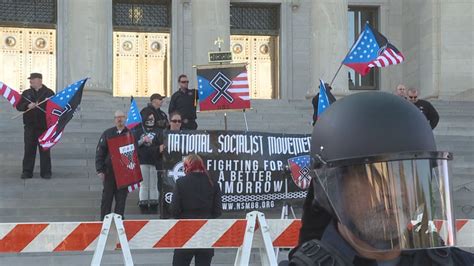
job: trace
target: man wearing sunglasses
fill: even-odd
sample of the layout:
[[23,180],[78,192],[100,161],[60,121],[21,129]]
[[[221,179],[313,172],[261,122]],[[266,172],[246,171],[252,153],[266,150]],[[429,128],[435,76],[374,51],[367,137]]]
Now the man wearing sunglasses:
[[417,106],[417,107],[425,116],[428,120],[432,129],[434,129],[437,125],[439,121],[439,115],[435,108],[434,108],[432,104],[425,100],[419,99],[418,96],[418,90],[414,88],[409,88],[407,92],[408,100]]
[[178,79],[179,86],[180,86],[179,90],[174,93],[171,98],[168,112],[171,116],[171,114],[177,112],[181,114],[182,120],[182,124],[181,129],[186,130],[195,130],[198,126],[196,122],[196,113],[197,93],[197,89],[188,89],[189,81],[188,76],[181,74]]

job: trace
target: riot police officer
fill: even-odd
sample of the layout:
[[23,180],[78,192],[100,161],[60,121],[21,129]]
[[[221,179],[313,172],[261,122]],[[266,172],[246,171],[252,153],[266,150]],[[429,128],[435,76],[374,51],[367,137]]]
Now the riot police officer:
[[[313,130],[311,152],[313,166],[312,175],[312,191],[307,195],[315,197],[306,200],[313,205],[304,207],[300,245],[290,253],[290,265],[474,265],[474,255],[454,247],[455,243],[455,232],[452,202],[449,182],[448,161],[452,159],[452,153],[437,151],[431,127],[423,115],[413,105],[397,96],[380,92],[366,92],[348,96],[330,106],[319,119]],[[434,224],[442,224],[442,230]],[[315,210],[323,215],[314,215]],[[312,233],[315,238],[307,239]],[[323,228],[320,218],[325,223]]]

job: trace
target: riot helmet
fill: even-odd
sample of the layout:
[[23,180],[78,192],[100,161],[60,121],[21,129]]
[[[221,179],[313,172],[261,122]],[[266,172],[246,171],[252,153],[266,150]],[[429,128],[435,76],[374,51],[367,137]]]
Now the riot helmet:
[[348,233],[351,244],[380,251],[443,247],[455,245],[455,230],[447,161],[452,159],[452,153],[437,151],[431,127],[421,112],[412,104],[392,94],[381,92],[362,92],[345,97],[331,105],[321,116],[313,128],[311,154],[314,169],[311,171],[315,195],[317,203],[329,211]]

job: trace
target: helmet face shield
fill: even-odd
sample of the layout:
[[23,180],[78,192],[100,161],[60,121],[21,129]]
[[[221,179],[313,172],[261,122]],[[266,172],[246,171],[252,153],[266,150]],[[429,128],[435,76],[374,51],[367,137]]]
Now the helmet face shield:
[[353,245],[381,251],[401,249],[401,250],[435,248],[455,245],[455,232],[447,159],[407,159],[405,160],[377,162],[331,168],[327,166],[313,171],[313,177],[317,185],[321,187],[326,194],[329,203],[342,226],[347,230],[346,239]]

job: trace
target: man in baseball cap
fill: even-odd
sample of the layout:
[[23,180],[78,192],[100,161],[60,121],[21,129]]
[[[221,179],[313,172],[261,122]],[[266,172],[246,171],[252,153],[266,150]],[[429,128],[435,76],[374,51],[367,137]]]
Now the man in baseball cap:
[[[45,99],[52,97],[55,93],[42,83],[42,73],[31,73],[28,78],[30,83],[30,88],[24,91],[23,91],[21,100],[16,107],[18,111],[24,112],[23,116],[24,130],[24,149],[23,168],[21,176],[22,179],[28,179],[33,177],[33,171],[35,163],[35,159],[38,147],[38,137],[47,130],[46,117],[45,113],[46,107],[46,103]],[[45,151],[40,147],[39,149],[40,161],[40,176],[45,179],[51,179],[51,158],[49,150]],[[25,112],[31,108],[32,110]]]

